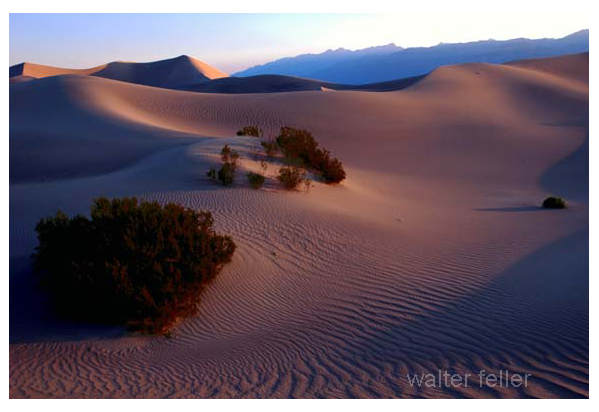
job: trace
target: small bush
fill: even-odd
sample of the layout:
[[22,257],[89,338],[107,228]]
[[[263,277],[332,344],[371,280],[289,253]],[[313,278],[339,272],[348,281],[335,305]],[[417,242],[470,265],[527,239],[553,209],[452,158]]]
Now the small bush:
[[218,172],[218,180],[225,186],[229,186],[233,184],[235,176],[236,167],[234,163],[229,162],[225,162],[222,166]]
[[268,168],[268,163],[266,161],[262,160],[261,162],[260,160],[260,166],[263,171],[263,173],[264,171],[265,173]]
[[294,166],[288,167],[283,167],[279,169],[279,174],[277,178],[281,183],[286,190],[297,190],[300,184],[304,184],[308,188],[310,180],[306,178],[306,172],[302,169],[298,167]]
[[345,179],[346,175],[341,162],[336,158],[330,158],[330,152],[326,149],[317,148],[313,154],[310,161],[312,167],[320,173],[326,183],[338,183]]
[[292,160],[297,159],[308,168],[320,173],[326,183],[338,183],[345,179],[346,175],[341,162],[336,158],[331,158],[330,153],[327,149],[319,148],[317,143],[311,133],[305,130],[290,128],[292,127],[282,127],[280,134],[277,138],[276,142],[281,151],[287,158]]
[[257,173],[251,172],[250,171],[247,175],[248,181],[250,185],[253,189],[260,189],[264,183],[266,178],[262,175]]
[[277,154],[278,150],[278,146],[276,141],[262,141],[261,144],[264,149],[265,152],[267,157],[271,158],[275,156]]
[[211,179],[215,181],[217,180],[217,173],[216,169],[212,168],[209,168],[211,169],[207,172],[207,176]]
[[247,136],[262,137],[263,133],[262,129],[261,129],[256,126],[246,126],[236,132],[238,136]]
[[78,215],[70,219],[63,212],[41,220],[36,227],[39,243],[32,256],[41,284],[51,295],[60,313],[69,317],[105,323],[126,325],[135,330],[152,333],[166,334],[177,318],[195,315],[201,292],[205,285],[217,275],[225,264],[230,261],[236,246],[231,237],[218,235],[212,230],[213,218],[209,212],[200,212],[171,203],[163,206],[155,202],[139,202],[134,198],[108,200],[101,198],[95,200],[91,208],[91,219]]
[[566,208],[566,203],[562,198],[556,197],[547,197],[543,202],[542,206],[545,208],[559,209]]
[[336,158],[335,158],[326,163],[322,169],[320,169],[322,176],[326,183],[339,183],[346,178],[346,174],[344,170],[341,162]]
[[276,139],[276,142],[284,156],[291,158],[298,158],[308,164],[309,164],[310,156],[316,149],[318,145],[311,133],[305,130],[288,127],[282,127],[279,135]]
[[234,150],[232,149],[227,145],[225,145],[221,151],[221,160],[226,163],[230,163],[235,167],[237,166],[237,162],[239,158],[239,154]]

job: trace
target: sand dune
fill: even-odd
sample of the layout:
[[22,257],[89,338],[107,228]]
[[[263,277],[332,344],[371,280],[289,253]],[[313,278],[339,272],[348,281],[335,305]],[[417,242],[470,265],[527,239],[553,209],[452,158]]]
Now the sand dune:
[[71,74],[80,75],[88,75],[137,84],[172,89],[209,93],[270,93],[299,91],[340,90],[387,91],[395,91],[403,89],[420,80],[423,76],[401,79],[385,82],[360,85],[345,85],[298,77],[277,75],[263,75],[247,77],[231,77],[215,68],[188,56],[183,55],[178,57],[149,63],[114,62],[89,69],[67,69],[28,63],[23,63],[10,67],[9,74],[10,84],[48,77]]
[[588,84],[589,80],[589,73],[588,69],[589,63],[589,52],[577,54],[543,59],[534,59],[524,60],[506,63],[508,65],[528,69],[537,70],[543,72],[552,74]]
[[197,83],[228,76],[228,75],[209,65],[189,56],[183,55],[175,58],[146,63],[120,62],[114,62],[88,69],[66,69],[29,63],[23,63],[10,67],[9,77],[24,76],[37,79],[53,76],[72,74],[97,76],[110,79],[151,86],[169,88],[175,88],[185,85]]
[[105,68],[93,74],[96,76],[116,80],[145,85],[158,87],[173,88],[181,86],[224,77],[228,75],[198,60],[184,55],[175,58],[148,63],[115,62],[108,64]]
[[87,69],[72,69],[55,67],[42,65],[26,62],[9,67],[9,79],[18,76],[23,76],[36,79],[45,77],[69,74],[88,75],[94,74],[107,66],[103,65]]
[[[10,86],[10,254],[11,258],[10,343],[10,397],[588,397],[588,177],[588,126],[588,59],[576,55],[507,65],[467,64],[440,68],[405,89],[382,94],[356,91],[237,94],[197,93],[151,87],[92,76],[68,75],[15,84]],[[207,291],[198,317],[182,321],[170,339],[126,335],[120,329],[71,324],[54,319],[31,284],[28,257],[35,245],[34,224],[58,208],[70,213],[86,212],[92,197],[129,195],[213,211],[218,229],[233,236],[239,247],[231,263]],[[205,179],[205,171],[217,162],[219,149],[227,142],[243,154],[242,171],[258,167],[251,155],[259,139],[233,136],[237,128],[255,123],[273,135],[282,124],[307,128],[345,164],[349,179],[339,186],[316,185],[309,193],[284,193],[270,177],[265,190],[252,191],[241,173],[233,188],[222,188]],[[528,387],[412,388],[405,373],[436,373],[440,369],[458,373],[511,371],[533,375]],[[540,210],[539,203],[548,195],[564,196],[571,207],[558,211]]]
[[257,75],[259,76],[241,77],[231,77],[223,78],[197,84],[180,87],[181,90],[209,93],[269,93],[303,91],[334,90],[388,91],[395,91],[403,89],[413,84],[425,76],[420,76],[386,82],[360,85],[348,85],[338,84],[311,79],[290,76],[276,75]]

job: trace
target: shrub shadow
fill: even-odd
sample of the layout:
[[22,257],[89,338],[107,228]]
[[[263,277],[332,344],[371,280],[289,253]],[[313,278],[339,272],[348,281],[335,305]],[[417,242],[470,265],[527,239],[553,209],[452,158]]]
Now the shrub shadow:
[[476,211],[489,212],[535,212],[547,210],[540,206],[518,206],[516,207],[507,207],[485,208],[478,208],[472,209]]

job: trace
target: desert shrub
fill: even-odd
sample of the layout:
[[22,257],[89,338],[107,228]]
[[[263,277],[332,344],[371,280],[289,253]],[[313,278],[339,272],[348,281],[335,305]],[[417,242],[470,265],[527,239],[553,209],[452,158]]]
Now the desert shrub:
[[216,234],[213,230],[213,218],[209,212],[196,211],[172,203],[162,206],[155,202],[138,202],[136,198],[113,199],[100,198],[95,200],[91,208],[91,219],[81,215],[70,218],[59,211],[55,216],[42,219],[36,226],[39,243],[32,256],[41,284],[51,295],[60,313],[67,316],[97,322],[126,325],[136,331],[165,334],[177,319],[195,314],[202,288],[219,273],[225,263],[230,261],[236,246],[230,237]]
[[251,172],[250,171],[247,175],[248,181],[250,185],[253,189],[257,189],[261,188],[265,181],[265,177],[262,175],[257,173]]
[[217,180],[217,173],[216,169],[212,168],[209,168],[211,169],[207,172],[207,176],[211,179],[215,181]]
[[247,136],[262,137],[263,133],[262,129],[261,129],[256,126],[246,126],[236,132],[238,136]]
[[235,166],[237,166],[237,161],[239,160],[240,156],[237,152],[233,150],[230,156],[230,163],[231,163]]
[[261,144],[264,149],[265,152],[267,157],[271,158],[275,156],[277,154],[278,150],[278,146],[276,141],[262,141]]
[[227,143],[221,150],[221,160],[224,162],[228,162],[232,150]]
[[544,200],[542,205],[544,208],[561,209],[566,207],[566,203],[562,198],[556,197],[549,197]]
[[310,156],[315,150],[318,145],[311,133],[305,130],[288,127],[282,127],[279,135],[276,139],[276,142],[284,156],[292,158],[298,158],[308,164],[310,159]]
[[345,179],[346,175],[341,162],[336,158],[330,158],[330,152],[326,149],[317,148],[313,153],[310,159],[310,164],[314,169],[320,173],[326,183],[338,183]]
[[334,158],[329,160],[325,163],[318,169],[326,183],[338,183],[346,178],[346,174],[341,162],[336,158]]
[[281,183],[286,190],[297,190],[301,183],[308,187],[310,181],[307,179],[305,170],[301,168],[294,166],[280,168],[277,178]]
[[327,149],[319,148],[312,134],[306,130],[296,129],[289,127],[282,127],[280,134],[277,138],[276,142],[282,153],[288,158],[293,159],[297,159],[305,166],[321,174],[325,183],[338,183],[345,179],[346,175],[341,162],[336,158],[331,158],[330,153]]
[[218,179],[224,186],[228,186],[233,184],[235,176],[236,167],[234,163],[228,162],[223,163],[223,164],[218,172]]
[[263,172],[267,172],[266,171],[268,167],[268,163],[266,161],[262,160],[261,162],[260,160],[260,166]]
[[237,166],[237,162],[239,158],[239,154],[234,150],[232,149],[227,145],[225,145],[221,151],[221,160],[226,163],[230,163],[235,167]]

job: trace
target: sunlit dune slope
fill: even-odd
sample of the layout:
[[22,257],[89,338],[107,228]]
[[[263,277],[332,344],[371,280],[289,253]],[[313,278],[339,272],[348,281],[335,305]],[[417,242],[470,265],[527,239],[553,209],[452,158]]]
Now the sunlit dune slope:
[[88,69],[67,69],[28,63],[23,63],[10,67],[9,77],[24,76],[37,79],[46,77],[70,74],[87,75],[96,76],[110,79],[151,86],[169,88],[174,88],[184,85],[198,83],[228,76],[227,74],[207,64],[189,56],[183,55],[174,58],[145,63],[123,62],[114,62]]

